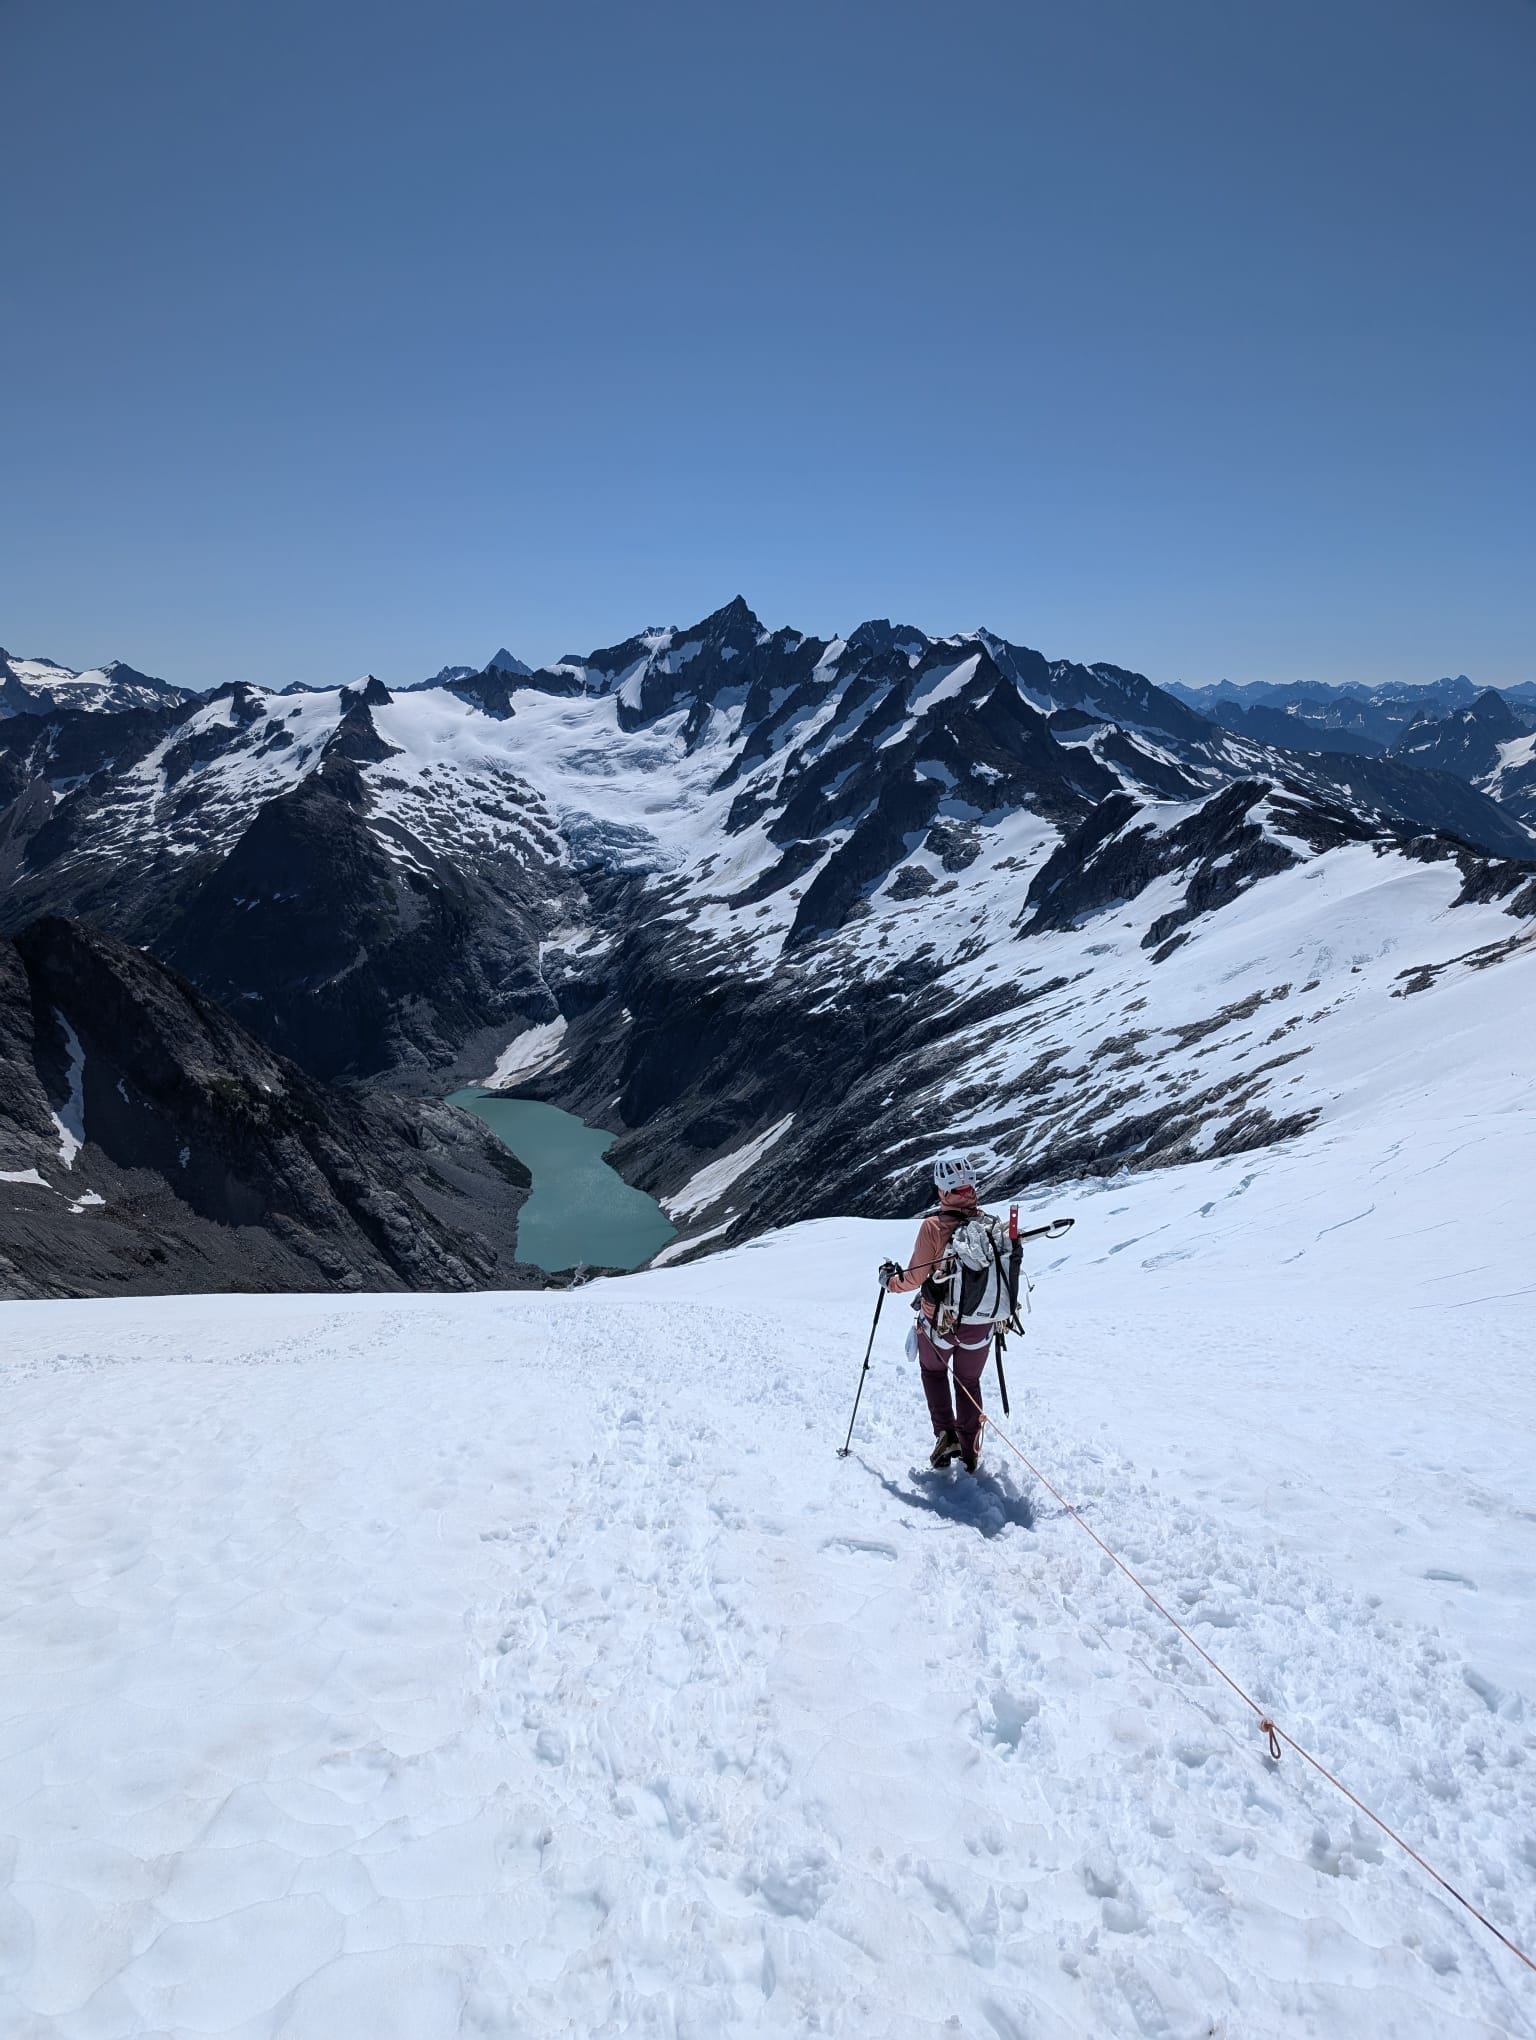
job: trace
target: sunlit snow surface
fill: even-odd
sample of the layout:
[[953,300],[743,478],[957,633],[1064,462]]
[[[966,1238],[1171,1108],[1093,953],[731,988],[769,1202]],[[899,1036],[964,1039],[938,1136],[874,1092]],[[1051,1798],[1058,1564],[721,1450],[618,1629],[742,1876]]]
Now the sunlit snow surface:
[[[30,2040],[217,2034],[248,2040],[531,2035],[1230,2036],[1478,2036],[1536,2031],[1533,1980],[1292,1756],[1270,1768],[1248,1715],[994,1442],[982,1478],[932,1474],[900,1306],[885,1310],[850,1460],[838,1461],[882,1257],[910,1246],[910,1226],[838,1220],[794,1228],[705,1262],[548,1296],[185,1299],[3,1306],[7,1420],[0,1443],[0,2031]],[[1025,1200],[1078,1226],[1036,1261],[1035,1315],[1009,1366],[1016,1437],[1236,1677],[1512,1935],[1535,1938],[1536,1475],[1529,1186],[1536,1170],[1527,1032],[1490,1030],[1490,1003],[1528,997],[1521,958],[1384,1008],[1435,1017],[1437,1053],[1361,1043],[1330,1120],[1285,1147]]]

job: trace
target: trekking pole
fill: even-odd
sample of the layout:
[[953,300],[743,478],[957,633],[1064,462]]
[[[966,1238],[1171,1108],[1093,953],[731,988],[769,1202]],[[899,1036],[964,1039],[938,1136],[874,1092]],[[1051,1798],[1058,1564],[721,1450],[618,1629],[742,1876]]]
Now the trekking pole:
[[876,1305],[868,1344],[865,1353],[847,1436],[844,1447],[838,1450],[837,1457],[849,1457],[852,1435],[865,1377],[869,1371],[871,1354],[886,1289],[882,1281]]
[[995,1355],[999,1389],[1004,1416],[1011,1415],[1003,1362],[1004,1346],[1005,1342],[1002,1331],[997,1331],[995,1335]]

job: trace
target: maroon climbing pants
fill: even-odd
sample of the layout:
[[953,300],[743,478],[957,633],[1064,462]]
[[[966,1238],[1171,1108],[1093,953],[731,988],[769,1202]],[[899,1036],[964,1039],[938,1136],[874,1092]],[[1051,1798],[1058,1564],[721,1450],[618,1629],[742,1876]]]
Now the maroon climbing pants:
[[[963,1451],[975,1453],[981,1429],[981,1379],[993,1337],[990,1326],[970,1325],[958,1327],[947,1344],[936,1341],[929,1326],[919,1320],[915,1331],[922,1381],[936,1437],[948,1429],[957,1432]],[[950,1377],[952,1364],[956,1386],[952,1396]]]

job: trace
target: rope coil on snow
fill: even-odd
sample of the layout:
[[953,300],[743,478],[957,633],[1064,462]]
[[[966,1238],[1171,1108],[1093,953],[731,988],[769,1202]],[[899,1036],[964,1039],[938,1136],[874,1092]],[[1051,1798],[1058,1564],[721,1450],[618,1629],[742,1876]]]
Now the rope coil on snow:
[[1290,1748],[1393,1842],[1528,1969],[1536,1974],[1536,1960],[1493,1922],[1395,1830],[1314,1755],[1285,1730],[1232,1677],[1097,1532],[986,1411],[967,1385],[957,1378],[956,1384],[978,1412],[983,1426],[993,1432],[1147,1600],[1254,1714],[1261,1732],[1267,1737],[1267,1756],[1278,1763],[1283,1753],[1282,1745]]

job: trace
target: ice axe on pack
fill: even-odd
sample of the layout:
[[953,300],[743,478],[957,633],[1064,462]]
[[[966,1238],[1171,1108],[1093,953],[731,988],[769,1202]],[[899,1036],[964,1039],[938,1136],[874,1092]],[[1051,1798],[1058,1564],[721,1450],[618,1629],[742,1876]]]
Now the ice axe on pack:
[[[1008,1234],[1011,1245],[1030,1240],[1059,1238],[1072,1228],[1075,1220],[1071,1217],[1057,1218],[1040,1227],[1020,1231],[1019,1223],[1019,1207],[1015,1204],[1009,1209]],[[1004,1416],[1011,1415],[1004,1366],[1005,1332],[1000,1325],[994,1332],[994,1353],[1000,1397]],[[1016,1315],[1012,1321],[1012,1329],[1020,1329]]]
[[1043,1226],[1022,1231],[1016,1230],[1017,1207],[1010,1207],[1010,1237],[1023,1241],[1059,1238],[1074,1226],[1075,1220],[1071,1217],[1060,1217]]

